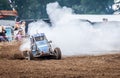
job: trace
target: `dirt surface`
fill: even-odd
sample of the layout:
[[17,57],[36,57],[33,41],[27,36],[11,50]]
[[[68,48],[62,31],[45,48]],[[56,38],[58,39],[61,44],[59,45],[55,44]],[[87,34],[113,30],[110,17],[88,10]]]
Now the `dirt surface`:
[[62,60],[46,59],[38,59],[30,61],[23,59],[23,58],[20,51],[19,50],[19,46],[20,44],[16,42],[11,42],[13,43],[0,43],[0,78],[120,78],[120,54],[113,54],[97,56],[79,56],[67,57],[63,57]]

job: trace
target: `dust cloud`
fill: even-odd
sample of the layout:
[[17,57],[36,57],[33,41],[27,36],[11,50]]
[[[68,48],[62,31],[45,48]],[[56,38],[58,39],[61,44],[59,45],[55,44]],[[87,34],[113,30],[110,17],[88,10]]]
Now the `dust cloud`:
[[[62,7],[56,2],[54,3],[50,3],[47,5],[47,9],[46,9],[52,24],[52,27],[51,27],[43,21],[41,20],[36,21],[38,22],[34,22],[30,24],[28,30],[28,34],[31,35],[39,32],[44,33],[45,33],[48,39],[48,40],[52,40],[52,44],[53,48],[58,47],[60,47],[63,55],[65,56],[82,55],[99,55],[104,54],[115,53],[120,51],[120,23],[116,24],[113,22],[105,22],[98,24],[93,25],[87,21],[85,21],[79,20],[83,18],[78,18],[79,15],[75,14],[71,8],[66,7]],[[22,47],[25,48],[25,47],[26,46]]]

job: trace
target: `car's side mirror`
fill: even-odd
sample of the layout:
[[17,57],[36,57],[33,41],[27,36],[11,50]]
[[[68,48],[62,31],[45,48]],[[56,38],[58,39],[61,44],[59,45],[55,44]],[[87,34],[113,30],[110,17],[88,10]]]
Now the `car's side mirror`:
[[52,43],[51,39],[49,42],[48,40],[48,43]]

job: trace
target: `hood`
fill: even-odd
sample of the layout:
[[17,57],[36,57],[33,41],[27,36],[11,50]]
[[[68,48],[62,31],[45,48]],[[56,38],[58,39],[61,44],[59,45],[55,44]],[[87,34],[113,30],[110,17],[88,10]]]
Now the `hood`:
[[41,51],[47,53],[45,52],[49,52],[49,48],[48,44],[46,40],[42,40],[44,41],[40,41],[36,42],[37,46],[37,48]]

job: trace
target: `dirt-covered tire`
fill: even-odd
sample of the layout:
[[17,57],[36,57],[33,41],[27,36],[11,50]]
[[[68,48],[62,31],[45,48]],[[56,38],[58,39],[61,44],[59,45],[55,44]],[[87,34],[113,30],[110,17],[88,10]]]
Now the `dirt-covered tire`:
[[23,52],[23,57],[24,55],[25,59],[29,60],[33,60],[33,56],[31,52],[30,51],[27,51]]
[[22,53],[23,57],[27,57],[27,51],[23,51]]
[[57,60],[61,59],[61,52],[60,48],[56,48],[54,49],[55,55],[55,59],[59,59]]

